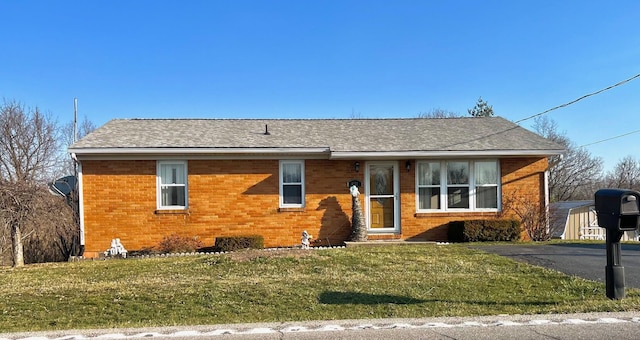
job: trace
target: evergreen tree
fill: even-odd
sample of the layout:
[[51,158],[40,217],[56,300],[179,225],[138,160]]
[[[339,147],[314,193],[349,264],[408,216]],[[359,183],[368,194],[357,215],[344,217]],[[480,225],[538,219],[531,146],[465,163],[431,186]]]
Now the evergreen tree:
[[488,105],[488,103],[482,100],[482,96],[481,98],[480,96],[476,104],[472,109],[468,109],[468,113],[473,117],[489,117],[494,116],[494,113],[491,105]]

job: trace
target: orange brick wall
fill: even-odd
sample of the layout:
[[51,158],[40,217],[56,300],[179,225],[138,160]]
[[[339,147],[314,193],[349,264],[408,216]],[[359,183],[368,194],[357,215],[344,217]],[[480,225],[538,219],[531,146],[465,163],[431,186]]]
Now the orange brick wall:
[[[497,217],[497,213],[488,212],[416,213],[415,186],[415,172],[412,168],[410,172],[400,170],[402,239],[447,241],[448,223],[452,221],[466,219],[487,219]],[[513,194],[526,195],[539,198],[544,202],[544,173],[547,167],[547,158],[534,157],[536,158],[509,158],[500,160],[502,196],[508,196]]]
[[275,160],[189,160],[188,165],[188,212],[176,211],[156,211],[156,161],[82,161],[83,178],[85,229],[85,254],[92,257],[109,248],[111,239],[119,237],[126,249],[136,250],[157,245],[163,236],[177,233],[186,236],[197,236],[207,245],[213,245],[216,236],[259,234],[264,236],[266,247],[299,245],[302,231],[307,230],[319,244],[330,245],[340,244],[350,236],[351,199],[346,182],[351,179],[363,180],[362,171],[355,173],[352,161],[305,160],[305,209],[279,209],[279,162]]
[[[156,211],[156,161],[82,161],[85,241],[85,255],[91,257],[108,249],[112,238],[119,238],[128,250],[138,250],[157,245],[164,236],[176,233],[186,236],[197,236],[207,245],[213,245],[216,236],[260,234],[264,236],[266,247],[299,245],[302,230],[307,230],[318,244],[329,245],[340,244],[350,236],[351,198],[346,182],[354,178],[364,182],[364,161],[359,173],[353,170],[353,161],[305,160],[305,209],[279,209],[279,160],[188,160],[188,211]],[[496,213],[441,213],[415,214],[415,172],[413,168],[409,171],[400,169],[401,215],[401,235],[370,235],[371,239],[385,238],[447,240],[447,224],[450,220],[495,217]],[[501,160],[503,194],[514,192],[544,198],[543,173],[546,168],[546,158],[515,158]]]
[[540,200],[544,203],[544,173],[548,166],[546,158],[512,158],[501,160],[502,184],[503,197],[507,197],[511,195],[526,196],[533,201]]

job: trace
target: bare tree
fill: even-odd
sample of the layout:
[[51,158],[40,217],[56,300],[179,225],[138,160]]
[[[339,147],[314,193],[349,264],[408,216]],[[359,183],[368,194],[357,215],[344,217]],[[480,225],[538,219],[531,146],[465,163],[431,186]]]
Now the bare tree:
[[628,155],[619,161],[616,165],[613,170],[607,173],[604,181],[607,187],[625,189],[640,190],[640,161],[632,156]]
[[26,190],[25,182],[10,182],[4,181],[0,187],[0,200],[1,204],[0,213],[0,222],[4,231],[8,230],[10,235],[11,240],[12,258],[13,266],[17,267],[25,265],[24,258],[22,228],[23,224],[32,212],[31,203],[33,199],[32,193]]
[[5,253],[8,247],[0,246],[0,263],[9,261],[15,266],[21,266],[27,263],[58,261],[67,260],[73,249],[73,239],[75,235],[75,227],[70,207],[66,204],[64,199],[50,194],[44,185],[26,182],[5,182],[0,187],[0,222],[1,226],[0,235],[6,239],[10,233],[11,243],[11,253]]
[[418,118],[457,118],[462,117],[461,115],[455,112],[442,109],[438,108],[434,108],[429,111],[425,112],[422,112],[418,114]]
[[47,115],[40,112],[38,108],[28,110],[18,102],[5,100],[0,110],[0,178],[13,182],[28,181],[45,181],[51,177],[51,173],[59,163],[60,159],[58,143],[57,127],[55,122]]
[[593,196],[593,183],[597,181],[600,177],[602,172],[602,159],[591,155],[586,149],[576,147],[568,138],[565,134],[558,132],[556,123],[545,116],[541,116],[536,119],[534,125],[534,129],[541,135],[564,146],[567,151],[561,156],[553,156],[549,158],[549,184],[550,198],[552,202],[561,201],[583,199],[591,199]]
[[24,232],[26,234],[24,254],[26,263],[54,262],[67,261],[74,251],[79,241],[79,234],[72,211],[72,207],[68,205],[66,200],[57,196],[51,195],[46,188],[39,186],[34,206],[35,215],[25,227]]
[[555,224],[550,223],[550,219],[551,213],[544,205],[540,204],[540,200],[530,196],[524,195],[514,192],[513,194],[503,197],[501,217],[511,214],[515,215],[521,220],[522,226],[529,239],[533,241],[545,241],[551,239],[558,230],[551,230]]
[[11,237],[13,265],[18,266],[24,265],[24,252],[23,239],[26,237],[23,232],[25,225],[34,221],[38,216],[42,217],[43,209],[39,209],[43,190],[38,190],[52,175],[60,163],[59,142],[56,123],[47,115],[40,112],[38,108],[28,109],[18,102],[4,100],[0,110],[0,208],[0,225],[3,236],[9,233]]
[[352,108],[349,118],[352,119],[363,119],[364,117],[364,115],[359,111],[354,111],[356,110]]

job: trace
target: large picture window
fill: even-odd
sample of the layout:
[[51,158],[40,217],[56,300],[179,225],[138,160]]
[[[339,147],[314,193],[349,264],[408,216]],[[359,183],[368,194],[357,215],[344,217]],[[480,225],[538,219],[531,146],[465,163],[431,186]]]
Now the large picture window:
[[494,211],[498,209],[499,201],[499,175],[498,160],[453,160],[451,161],[418,161],[416,177],[417,210],[425,212],[432,211]]
[[304,161],[292,161],[288,160],[286,161],[280,161],[280,207],[304,207]]
[[158,209],[183,209],[187,207],[187,163],[184,161],[159,161],[157,167]]

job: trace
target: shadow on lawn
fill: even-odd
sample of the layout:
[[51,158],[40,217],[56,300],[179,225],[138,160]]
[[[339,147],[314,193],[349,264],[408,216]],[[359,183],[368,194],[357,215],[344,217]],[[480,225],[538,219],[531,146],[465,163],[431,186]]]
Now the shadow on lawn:
[[323,304],[332,304],[336,305],[343,304],[353,304],[368,305],[389,304],[406,305],[415,304],[441,302],[450,302],[483,305],[535,305],[539,306],[546,305],[556,305],[557,301],[517,302],[477,301],[454,300],[448,301],[437,299],[432,299],[426,300],[403,296],[383,294],[373,294],[350,292],[325,291],[321,293],[318,300]]
[[388,304],[415,304],[424,303],[429,301],[404,296],[400,296],[384,294],[380,295],[363,293],[349,292],[325,291],[319,295],[319,302],[325,304],[360,304],[365,305]]

